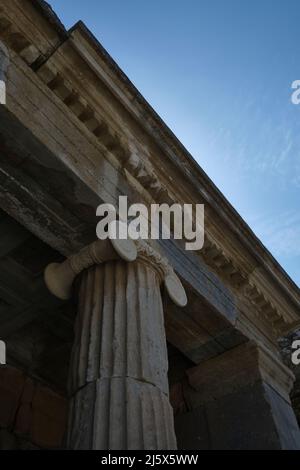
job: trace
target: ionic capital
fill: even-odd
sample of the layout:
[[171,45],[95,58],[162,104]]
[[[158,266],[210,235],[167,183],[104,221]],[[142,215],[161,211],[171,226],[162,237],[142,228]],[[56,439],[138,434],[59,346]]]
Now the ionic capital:
[[[139,261],[148,264],[151,268],[155,270],[160,280],[164,285],[172,301],[178,306],[183,307],[187,305],[187,298],[185,290],[180,280],[167,260],[162,256],[146,242],[140,239],[136,241],[129,239],[117,239],[110,237],[106,240],[98,240],[84,248],[78,253],[72,256],[62,263],[52,263],[46,268],[44,276],[45,282],[51,293],[62,300],[67,300],[71,297],[72,291],[72,286],[75,279],[82,271],[96,265],[115,260],[122,260],[128,262]],[[116,232],[114,227],[114,221],[109,230]],[[117,233],[122,233],[120,229]]]

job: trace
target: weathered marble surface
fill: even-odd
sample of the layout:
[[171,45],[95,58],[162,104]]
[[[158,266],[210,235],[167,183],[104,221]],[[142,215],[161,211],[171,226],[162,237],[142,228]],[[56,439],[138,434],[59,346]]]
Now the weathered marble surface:
[[173,422],[173,412],[168,398],[169,392],[167,372],[168,364],[163,309],[158,272],[149,264],[140,261],[129,263],[122,261],[112,261],[87,269],[80,277],[78,295],[78,313],[75,326],[75,338],[72,357],[69,388],[71,397],[71,404],[68,446],[74,449],[88,448],[101,449],[171,449],[177,448]]

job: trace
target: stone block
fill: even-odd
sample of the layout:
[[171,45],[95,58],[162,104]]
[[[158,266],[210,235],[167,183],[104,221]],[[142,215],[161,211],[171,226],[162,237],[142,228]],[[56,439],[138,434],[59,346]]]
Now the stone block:
[[38,385],[33,398],[32,407],[32,416],[31,439],[33,443],[42,448],[60,448],[62,445],[66,427],[67,411],[67,401],[63,398],[45,387]]
[[31,379],[27,378],[24,385],[24,389],[21,397],[20,404],[17,414],[16,419],[15,426],[14,430],[17,435],[23,436],[30,437],[32,422],[32,402],[35,389],[35,385]]
[[272,410],[272,414],[274,421],[276,425],[281,444],[281,448],[284,450],[300,450],[300,432],[296,417],[290,404],[290,403],[285,401],[283,397],[278,394],[273,388],[266,384],[264,385],[265,389],[266,399],[269,403]]
[[178,414],[186,413],[188,410],[185,402],[183,390],[183,384],[179,382],[180,383],[174,384],[172,385],[170,389],[170,402],[172,407],[173,407],[175,417]]
[[175,417],[175,431],[177,439],[178,449],[183,450],[209,450],[211,447],[211,443],[209,434],[209,430],[207,421],[205,409],[204,407],[200,407],[196,409],[183,414],[181,414]]
[[245,387],[234,393],[219,398],[218,400],[207,403],[206,410],[210,436],[211,436],[211,450],[272,450],[281,449],[280,441],[274,423],[271,409],[265,398],[265,392],[262,382]]

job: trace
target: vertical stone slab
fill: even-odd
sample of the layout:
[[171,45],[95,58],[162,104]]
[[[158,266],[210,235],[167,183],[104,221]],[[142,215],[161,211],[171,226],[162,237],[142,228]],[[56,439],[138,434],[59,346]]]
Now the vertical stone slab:
[[[279,357],[275,352],[253,342],[248,342],[188,370],[183,393],[188,412],[177,417],[175,421],[179,447],[187,449],[198,448],[235,450],[283,449],[300,450],[300,431],[290,402],[289,395],[293,381],[293,374],[281,361]],[[188,440],[184,430],[188,423],[189,429]]]

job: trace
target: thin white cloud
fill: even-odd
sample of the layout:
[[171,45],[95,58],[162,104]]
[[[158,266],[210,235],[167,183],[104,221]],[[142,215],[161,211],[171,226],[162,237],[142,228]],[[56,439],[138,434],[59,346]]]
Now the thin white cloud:
[[255,218],[250,221],[251,226],[259,237],[276,257],[282,257],[289,258],[297,256],[300,256],[300,212],[294,211],[287,211],[284,213],[280,213],[280,212],[265,216],[261,214],[259,217]]

